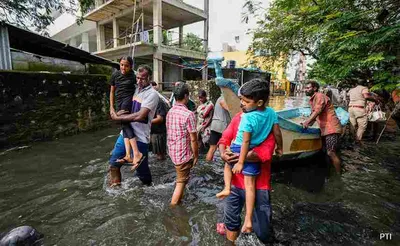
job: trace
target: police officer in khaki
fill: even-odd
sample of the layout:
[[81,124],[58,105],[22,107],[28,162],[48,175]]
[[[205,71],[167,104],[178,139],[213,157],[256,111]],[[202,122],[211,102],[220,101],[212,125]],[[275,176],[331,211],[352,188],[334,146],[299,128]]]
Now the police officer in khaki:
[[350,123],[352,132],[355,133],[356,142],[361,143],[362,138],[365,131],[367,127],[368,121],[366,109],[366,104],[368,100],[374,101],[378,103],[379,99],[371,93],[370,93],[368,88],[362,85],[358,85],[352,89],[347,93],[350,99],[349,106]]

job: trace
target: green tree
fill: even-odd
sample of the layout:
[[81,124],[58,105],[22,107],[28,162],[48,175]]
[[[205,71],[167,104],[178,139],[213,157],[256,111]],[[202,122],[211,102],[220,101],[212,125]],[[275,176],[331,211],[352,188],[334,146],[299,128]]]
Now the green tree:
[[201,52],[204,52],[203,43],[201,38],[196,35],[192,33],[187,33],[183,39],[183,48],[190,50]]
[[258,19],[258,26],[254,31],[254,37],[249,53],[268,51],[269,58],[274,59],[280,57],[282,53],[287,54],[296,51],[311,56],[317,60],[312,67],[309,76],[324,82],[341,82],[354,83],[361,80],[369,80],[374,82],[377,88],[381,87],[392,88],[399,84],[400,54],[400,1],[395,0],[276,0],[267,8],[257,8],[262,2],[250,0],[244,6],[244,21],[252,17]]
[[[52,13],[54,11],[76,13],[79,8],[85,14],[94,4],[94,0],[19,0],[0,0],[0,21],[4,21],[10,24],[18,26],[27,29],[32,29],[44,35],[48,34],[46,30],[47,26],[51,24],[54,20]],[[78,21],[82,21],[81,17],[78,17]]]

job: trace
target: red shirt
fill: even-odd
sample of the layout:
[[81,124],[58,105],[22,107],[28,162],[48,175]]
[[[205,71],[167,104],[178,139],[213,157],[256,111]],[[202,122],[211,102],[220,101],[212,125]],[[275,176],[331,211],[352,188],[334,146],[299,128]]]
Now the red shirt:
[[337,116],[333,105],[325,94],[317,92],[311,97],[309,102],[311,106],[312,112],[317,112],[318,114],[316,119],[319,125],[321,132],[321,136],[324,136],[336,133],[342,133],[342,128],[339,119]]
[[[270,190],[271,188],[270,180],[271,174],[271,163],[273,154],[275,147],[275,140],[273,134],[269,134],[269,136],[259,145],[253,148],[253,150],[258,156],[261,161],[261,168],[260,173],[257,177],[256,184],[256,189],[261,190]],[[242,112],[235,115],[226,129],[222,134],[219,144],[222,144],[226,146],[230,146],[232,141],[236,138],[236,134],[237,134]],[[231,184],[241,189],[245,189],[244,181],[244,177],[242,173],[233,175]]]
[[186,106],[179,103],[175,103],[173,107],[169,111],[166,118],[167,134],[167,144],[170,158],[175,165],[179,165],[187,162],[194,157],[191,148],[190,137],[190,133],[196,132],[196,122],[195,115],[192,111],[188,110]]

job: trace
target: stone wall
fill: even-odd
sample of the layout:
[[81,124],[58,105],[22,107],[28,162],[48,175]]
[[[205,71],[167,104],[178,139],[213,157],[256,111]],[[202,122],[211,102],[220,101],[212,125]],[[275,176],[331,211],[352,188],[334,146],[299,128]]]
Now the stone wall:
[[81,131],[85,131],[105,126],[109,124],[108,117],[108,88],[106,76],[102,75],[77,75],[56,73],[23,72],[9,71],[0,71],[0,101],[1,105],[0,110],[0,119],[2,123],[0,127],[0,148],[8,147],[32,141],[50,139],[64,135],[74,134]]
[[216,101],[221,94],[221,91],[219,87],[215,84],[215,80],[204,81],[200,80],[201,81],[186,81],[190,88],[190,96],[195,102],[198,107],[199,103],[198,96],[198,92],[201,88],[207,92],[208,99],[212,101],[215,104]]

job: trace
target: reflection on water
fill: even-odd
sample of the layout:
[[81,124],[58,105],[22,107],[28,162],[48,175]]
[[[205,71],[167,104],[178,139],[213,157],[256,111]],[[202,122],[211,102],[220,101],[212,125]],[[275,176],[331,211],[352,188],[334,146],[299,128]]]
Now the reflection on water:
[[[117,129],[106,129],[101,131],[74,136],[51,142],[36,143],[30,148],[12,151],[0,156],[0,232],[24,224],[32,225],[45,235],[45,245],[224,245],[224,238],[215,233],[215,225],[219,214],[216,207],[221,205],[214,196],[223,186],[222,163],[218,160],[213,163],[200,162],[194,170],[182,205],[173,209],[168,206],[174,185],[175,172],[171,161],[158,161],[151,155],[150,164],[155,184],[151,187],[142,187],[140,181],[130,173],[128,167],[123,168],[123,182],[121,190],[113,190],[106,187],[107,159],[117,137]],[[339,245],[360,245],[365,244],[396,245],[400,228],[400,169],[398,165],[400,154],[400,137],[390,140],[383,139],[378,147],[368,142],[365,147],[342,151],[341,155],[347,172],[340,178],[330,176],[330,169],[323,154],[301,161],[279,163],[273,166],[272,187],[273,222],[275,238],[274,245]],[[304,105],[308,99],[280,98],[271,98],[274,109]],[[257,239],[251,236],[239,239],[240,245],[257,245]],[[393,233],[392,241],[379,241],[380,232]]]

